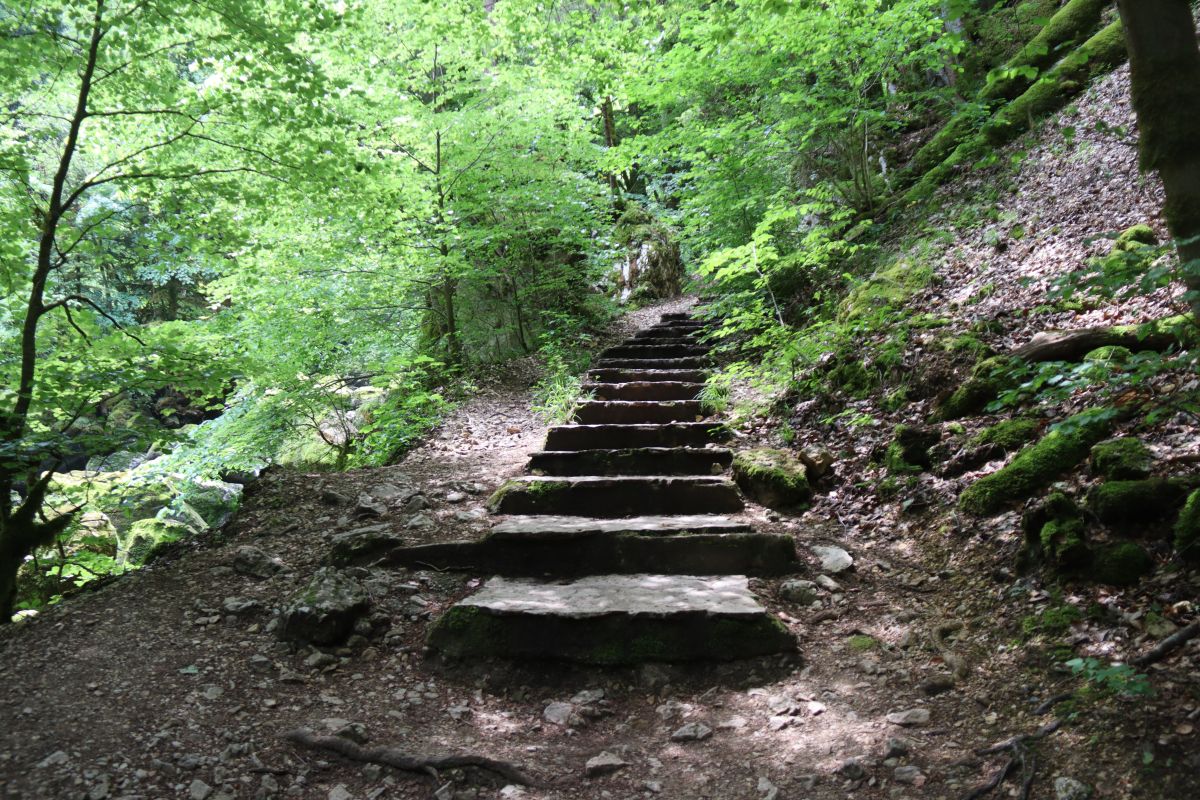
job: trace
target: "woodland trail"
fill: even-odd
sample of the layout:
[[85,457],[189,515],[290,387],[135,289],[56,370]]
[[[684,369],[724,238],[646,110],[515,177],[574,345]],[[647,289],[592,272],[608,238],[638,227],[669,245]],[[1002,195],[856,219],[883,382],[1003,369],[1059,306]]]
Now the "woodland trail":
[[[971,750],[1041,726],[1051,718],[1031,708],[1045,698],[995,672],[972,669],[987,656],[967,633],[972,598],[900,540],[885,545],[813,515],[788,518],[751,504],[697,521],[699,504],[668,491],[652,505],[619,508],[611,495],[595,501],[600,523],[568,523],[529,484],[576,480],[589,450],[539,450],[533,464],[558,475],[522,479],[500,502],[539,504],[498,527],[517,540],[537,529],[591,541],[586,560],[528,552],[517,563],[544,558],[623,579],[643,573],[648,558],[664,581],[694,581],[698,574],[751,575],[733,588],[742,602],[749,587],[752,618],[768,613],[799,651],[724,662],[597,666],[547,661],[496,661],[472,656],[459,639],[457,659],[425,654],[430,628],[483,585],[478,578],[429,565],[345,567],[341,572],[367,593],[370,608],[344,645],[300,646],[280,639],[276,615],[328,562],[338,537],[385,533],[411,548],[455,549],[464,537],[487,541],[483,499],[507,477],[516,476],[549,432],[530,415],[527,384],[486,388],[397,467],[342,473],[274,473],[256,483],[234,523],[193,546],[7,631],[0,643],[0,677],[10,689],[0,701],[0,784],[5,798],[433,798],[720,798],[958,798],[994,773],[1003,756],[973,757]],[[301,728],[424,757],[472,753],[516,766],[540,786],[521,787],[487,769],[443,769],[435,782],[427,774],[362,763],[294,744],[284,736]],[[631,408],[689,414],[692,400],[604,399],[580,409],[586,424],[604,426]],[[644,455],[661,471],[665,460],[686,475],[727,460],[721,448],[686,447]],[[836,575],[824,573],[808,548],[819,543],[841,544],[855,556],[855,566]],[[615,662],[635,661],[634,629],[618,625],[605,652]],[[796,587],[781,575],[797,566],[776,552],[782,540],[815,585]],[[681,306],[636,311],[627,333]],[[600,364],[593,374],[607,385],[631,367]],[[635,510],[668,519],[625,522],[612,527],[614,516]],[[635,504],[656,496],[641,482],[637,491],[618,495]],[[403,504],[379,509],[378,496],[403,497]],[[703,476],[706,487],[724,487],[724,477]],[[581,646],[562,636],[539,644]],[[735,448],[749,443],[744,431],[733,431]],[[1061,744],[1077,737],[1065,729],[1052,740]],[[720,541],[738,542],[735,548],[708,549]],[[685,423],[658,419],[663,431]]]

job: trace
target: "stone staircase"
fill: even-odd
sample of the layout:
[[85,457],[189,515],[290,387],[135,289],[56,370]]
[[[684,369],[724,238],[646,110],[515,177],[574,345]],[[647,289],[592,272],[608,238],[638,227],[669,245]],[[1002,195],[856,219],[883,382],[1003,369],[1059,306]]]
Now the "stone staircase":
[[492,512],[505,516],[483,540],[406,548],[391,555],[391,564],[472,570],[494,574],[480,590],[451,607],[430,629],[429,647],[451,658],[495,657],[566,660],[605,665],[658,661],[732,660],[796,650],[794,638],[750,593],[747,576],[781,575],[799,570],[794,543],[789,536],[754,532],[749,524],[720,515],[741,512],[743,499],[726,473],[733,453],[716,445],[728,435],[718,422],[706,421],[698,397],[705,381],[708,349],[698,338],[704,324],[683,314],[666,314],[660,323],[603,352],[584,387],[592,399],[579,405],[572,424],[551,428],[543,451],[531,455],[528,475],[507,482],[489,501]]

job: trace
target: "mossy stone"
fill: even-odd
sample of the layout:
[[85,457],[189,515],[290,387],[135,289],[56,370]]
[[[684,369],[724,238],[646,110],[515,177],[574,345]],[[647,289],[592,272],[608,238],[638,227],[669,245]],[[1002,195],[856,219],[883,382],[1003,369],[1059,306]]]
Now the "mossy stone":
[[932,461],[929,450],[940,441],[941,435],[939,429],[906,425],[897,425],[894,432],[894,438],[885,455],[885,465],[892,474],[903,474],[931,469]]
[[842,307],[843,319],[851,320],[867,316],[882,309],[902,307],[910,298],[933,281],[934,273],[931,267],[915,265],[903,260],[879,270],[849,293]]
[[965,512],[981,516],[996,514],[1010,503],[1034,494],[1074,467],[1086,458],[1092,446],[1107,435],[1110,429],[1110,421],[1090,415],[1079,415],[1064,421],[1061,427],[1048,433],[1039,441],[1026,447],[1007,465],[998,471],[978,480],[966,489],[960,497],[959,506]]
[[1153,560],[1147,551],[1136,543],[1128,541],[1121,541],[1104,546],[1095,552],[1088,575],[1093,581],[1118,586],[1128,586],[1134,584],[1142,577],[1153,571],[1154,565]]
[[1020,558],[1023,567],[1031,562],[1043,562],[1063,572],[1075,571],[1085,566],[1090,558],[1091,552],[1086,539],[1084,521],[1081,511],[1072,499],[1063,492],[1053,492],[1023,515],[1022,524],[1025,535],[1025,545]]
[[1183,560],[1194,563],[1200,562],[1200,489],[1190,494],[1174,526],[1174,543],[1176,551]]
[[1043,423],[1039,420],[1028,418],[1017,418],[1002,421],[982,431],[972,438],[971,445],[978,446],[995,444],[1010,452],[1018,450],[1027,443],[1036,439],[1041,431]]
[[1142,247],[1153,246],[1159,243],[1157,237],[1152,227],[1147,224],[1136,224],[1119,234],[1114,244],[1114,249],[1124,251],[1133,251]]
[[1103,523],[1115,526],[1128,526],[1163,519],[1171,515],[1185,499],[1186,493],[1185,488],[1176,482],[1159,478],[1142,480],[1129,480],[1109,481],[1096,486],[1088,493],[1087,508]]
[[958,419],[979,413],[1003,391],[1014,383],[1013,372],[1018,360],[1011,357],[997,356],[979,361],[973,369],[970,377],[950,395],[938,403],[933,415],[935,420],[947,421]]
[[1116,345],[1108,345],[1094,349],[1085,354],[1083,361],[1087,363],[1104,364],[1125,364],[1132,358],[1132,351],[1128,348]]
[[194,529],[177,520],[149,518],[135,521],[118,539],[117,561],[122,564],[141,565],[153,559],[156,551],[167,544],[178,541],[195,533]]
[[811,499],[812,493],[804,463],[784,450],[761,448],[738,452],[735,456],[732,467],[734,478],[739,488],[751,499],[772,509],[794,509],[806,506]]
[[1151,451],[1142,441],[1134,437],[1125,437],[1103,441],[1093,447],[1090,456],[1090,465],[1092,473],[1111,481],[1146,479],[1150,474],[1153,458]]

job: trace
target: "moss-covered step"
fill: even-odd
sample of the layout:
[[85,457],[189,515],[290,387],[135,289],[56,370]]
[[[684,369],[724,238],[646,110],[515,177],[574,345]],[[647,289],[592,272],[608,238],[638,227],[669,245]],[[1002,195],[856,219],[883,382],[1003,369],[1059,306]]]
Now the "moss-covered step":
[[677,335],[648,338],[635,336],[622,341],[617,346],[648,347],[648,346],[659,347],[675,346],[706,347],[695,336],[681,335]]
[[674,312],[670,313],[664,313],[661,317],[662,324],[676,324],[680,323],[701,325],[705,324],[703,321],[695,319],[692,314],[685,312]]
[[706,416],[699,401],[592,401],[583,403],[577,407],[572,420],[581,424],[639,424],[685,422],[697,421]]
[[705,384],[670,381],[640,381],[613,384],[599,383],[585,383],[581,389],[595,400],[620,401],[659,401],[696,400]]
[[493,533],[477,542],[454,542],[395,548],[386,555],[388,566],[425,569],[462,570],[510,576],[567,578],[591,575],[644,573],[651,570],[666,574],[707,575],[743,574],[761,576],[790,574],[801,571],[794,540],[789,535],[766,533],[667,533],[614,530],[598,532],[559,532]]
[[626,358],[651,359],[701,357],[707,354],[711,348],[700,344],[654,344],[618,345],[608,348],[601,352],[600,357],[604,359],[611,358]]
[[680,422],[659,424],[609,424],[556,426],[549,430],[544,449],[554,451],[596,449],[612,449],[654,447],[694,447],[728,438],[728,431],[722,424],[711,422]]
[[599,368],[645,369],[658,370],[687,369],[708,369],[712,363],[708,357],[688,357],[684,358],[599,358],[593,366]]
[[542,451],[531,454],[528,470],[539,474],[564,476],[575,475],[709,475],[722,472],[731,465],[733,452],[722,448],[679,447],[675,448],[648,447],[644,448],[600,449],[565,451]]
[[699,369],[679,370],[672,369],[667,370],[621,368],[596,368],[589,371],[588,376],[589,380],[596,383],[610,383],[671,382],[700,384],[704,383],[708,376],[708,371]]
[[653,662],[725,661],[796,651],[796,642],[779,620],[765,611],[750,592],[746,576],[683,576],[639,574],[594,576],[568,582],[543,582],[525,579],[492,578],[480,591],[450,608],[431,629],[428,640],[430,648],[452,658],[487,658],[561,660],[606,666]]
[[705,476],[595,476],[561,477],[523,476],[506,482],[488,499],[488,507],[495,514],[537,514],[590,516],[607,518],[628,517],[650,514],[721,514],[741,511],[744,504],[734,484],[726,478]]

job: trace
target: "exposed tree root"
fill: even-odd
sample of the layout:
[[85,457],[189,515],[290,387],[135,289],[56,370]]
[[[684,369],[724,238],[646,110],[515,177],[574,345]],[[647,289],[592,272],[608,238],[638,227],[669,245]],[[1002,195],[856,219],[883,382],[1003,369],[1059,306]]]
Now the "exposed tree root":
[[535,787],[543,784],[511,763],[478,755],[468,754],[433,756],[415,756],[394,748],[384,747],[365,748],[344,737],[317,734],[308,729],[301,728],[284,733],[283,738],[293,743],[314,749],[330,751],[354,761],[390,766],[405,771],[435,774],[437,770],[472,767],[490,771],[513,783]]
[[975,788],[964,796],[963,800],[978,800],[998,788],[1010,775],[1019,772],[1021,776],[1021,790],[1018,796],[1023,800],[1028,800],[1036,774],[1037,764],[1035,756],[1026,747],[1027,743],[1041,739],[1052,734],[1061,727],[1062,721],[1056,719],[1031,734],[1020,734],[987,747],[974,751],[976,756],[985,756],[1008,753],[1009,757],[1005,764],[985,783]]
[[1158,662],[1194,638],[1200,635],[1200,622],[1194,622],[1164,639],[1156,646],[1146,653],[1134,659],[1132,663],[1136,666],[1143,667]]

